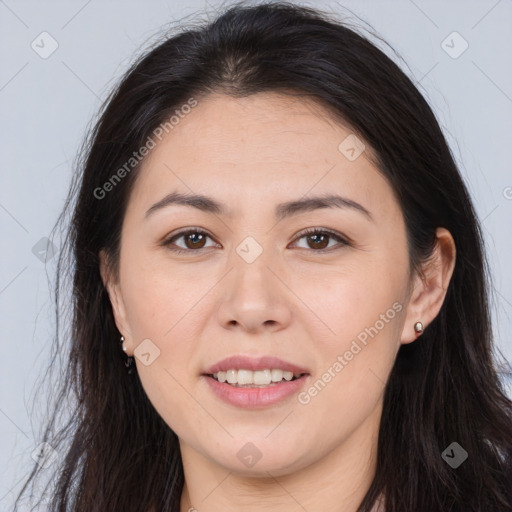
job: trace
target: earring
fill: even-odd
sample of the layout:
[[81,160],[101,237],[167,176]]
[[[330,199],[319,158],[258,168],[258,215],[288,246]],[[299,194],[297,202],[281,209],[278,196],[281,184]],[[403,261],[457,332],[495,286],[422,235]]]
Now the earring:
[[414,329],[417,334],[421,335],[423,332],[423,326],[422,322],[416,322],[414,326]]
[[[132,374],[134,370],[133,365],[134,367],[134,359],[132,356],[128,356],[126,355],[125,361],[124,363],[127,369],[127,374]],[[119,338],[122,345],[124,343],[125,339],[123,335]],[[122,346],[122,348],[125,353],[128,349],[123,345]]]

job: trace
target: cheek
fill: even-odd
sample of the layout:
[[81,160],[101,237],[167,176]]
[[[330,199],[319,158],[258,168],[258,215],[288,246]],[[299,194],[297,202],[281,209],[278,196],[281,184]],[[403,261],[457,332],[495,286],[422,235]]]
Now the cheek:
[[308,314],[309,336],[316,344],[317,372],[301,403],[308,402],[315,417],[323,417],[327,422],[330,417],[349,413],[363,418],[376,404],[381,397],[387,377],[393,365],[397,350],[403,312],[406,308],[402,302],[402,286],[405,275],[402,271],[394,272],[388,266],[375,263],[372,267],[344,269],[343,274],[331,275],[328,280],[317,279],[309,280],[298,292],[314,313]]
[[319,424],[332,425],[339,435],[345,438],[369,417],[382,400],[386,382],[396,357],[398,329],[400,321],[400,313],[396,314],[394,309],[388,309],[387,323],[380,319],[376,321],[366,311],[365,316],[370,320],[366,323],[352,318],[345,322],[340,318],[335,325],[338,335],[336,343],[319,345],[317,354],[319,358],[318,371],[310,380],[309,384],[298,397],[299,403],[306,409],[304,413],[307,417],[312,418]]
[[[142,252],[137,253],[135,249],[127,245],[125,251],[127,255],[124,260],[124,266],[121,270],[122,291],[125,298],[126,310],[134,338],[139,339],[154,338],[156,343],[163,342],[169,337],[168,333],[193,306],[195,297],[201,290],[194,286],[194,283],[180,275],[175,269],[156,258],[152,258]],[[193,293],[195,288],[198,293]]]
[[126,307],[135,347],[140,346],[150,340],[149,348],[151,363],[147,366],[136,358],[137,371],[146,394],[158,413],[171,428],[181,435],[190,430],[192,425],[199,424],[203,421],[200,410],[196,410],[190,393],[196,369],[191,366],[197,341],[201,337],[197,331],[198,323],[191,321],[198,315],[204,315],[198,302],[206,289],[198,281],[197,286],[176,274],[169,274],[163,265],[153,266],[147,262],[137,262],[133,257],[126,265],[123,284],[123,293],[127,296]]
[[[321,342],[322,346],[335,350],[342,349],[361,333],[361,341],[364,341],[364,331],[377,323],[377,329],[387,337],[395,322],[391,322],[403,307],[400,303],[403,293],[405,274],[397,263],[393,270],[383,257],[372,261],[350,262],[343,262],[338,266],[343,270],[322,270],[291,283],[293,290],[305,306],[302,317],[312,329],[311,338]],[[381,314],[385,317],[382,321]]]

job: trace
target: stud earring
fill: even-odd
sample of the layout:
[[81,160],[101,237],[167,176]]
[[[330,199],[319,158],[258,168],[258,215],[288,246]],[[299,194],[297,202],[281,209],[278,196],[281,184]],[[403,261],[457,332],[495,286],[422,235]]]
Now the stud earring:
[[[134,358],[125,354],[126,356],[124,363],[128,374],[132,374],[134,370]],[[124,336],[120,336],[120,343],[121,341],[123,351],[126,353],[127,349],[123,344],[125,340]]]
[[421,335],[423,332],[423,326],[422,322],[416,322],[414,326],[414,329],[417,334]]

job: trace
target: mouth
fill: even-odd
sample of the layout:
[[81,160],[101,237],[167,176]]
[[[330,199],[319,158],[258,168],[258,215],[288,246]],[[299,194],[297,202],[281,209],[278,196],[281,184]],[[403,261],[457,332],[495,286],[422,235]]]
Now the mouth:
[[309,369],[277,357],[268,355],[255,358],[251,356],[239,355],[233,355],[222,360],[203,370],[201,375],[210,391],[219,399],[233,406],[240,408],[260,409],[275,405],[288,400],[305,386],[311,377]]
[[269,369],[256,371],[234,369],[201,375],[210,390],[216,398],[237,408],[259,410],[278,405],[288,400],[306,386],[310,377],[310,373],[295,373]]
[[221,371],[214,373],[204,375],[220,383],[224,383],[237,388],[267,388],[282,385],[283,383],[296,381],[310,374],[306,372],[298,372],[294,373],[290,371],[284,371],[280,369],[268,369],[255,371],[243,369],[231,369],[226,371]]

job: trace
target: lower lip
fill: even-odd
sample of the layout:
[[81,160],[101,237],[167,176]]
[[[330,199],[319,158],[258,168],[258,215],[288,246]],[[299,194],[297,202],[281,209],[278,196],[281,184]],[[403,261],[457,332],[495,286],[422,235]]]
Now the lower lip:
[[298,392],[304,385],[309,375],[309,373],[291,381],[284,381],[272,386],[258,388],[242,387],[235,387],[226,383],[222,383],[213,378],[206,375],[202,376],[207,382],[213,392],[222,400],[232,405],[243,408],[263,408],[280,402]]

